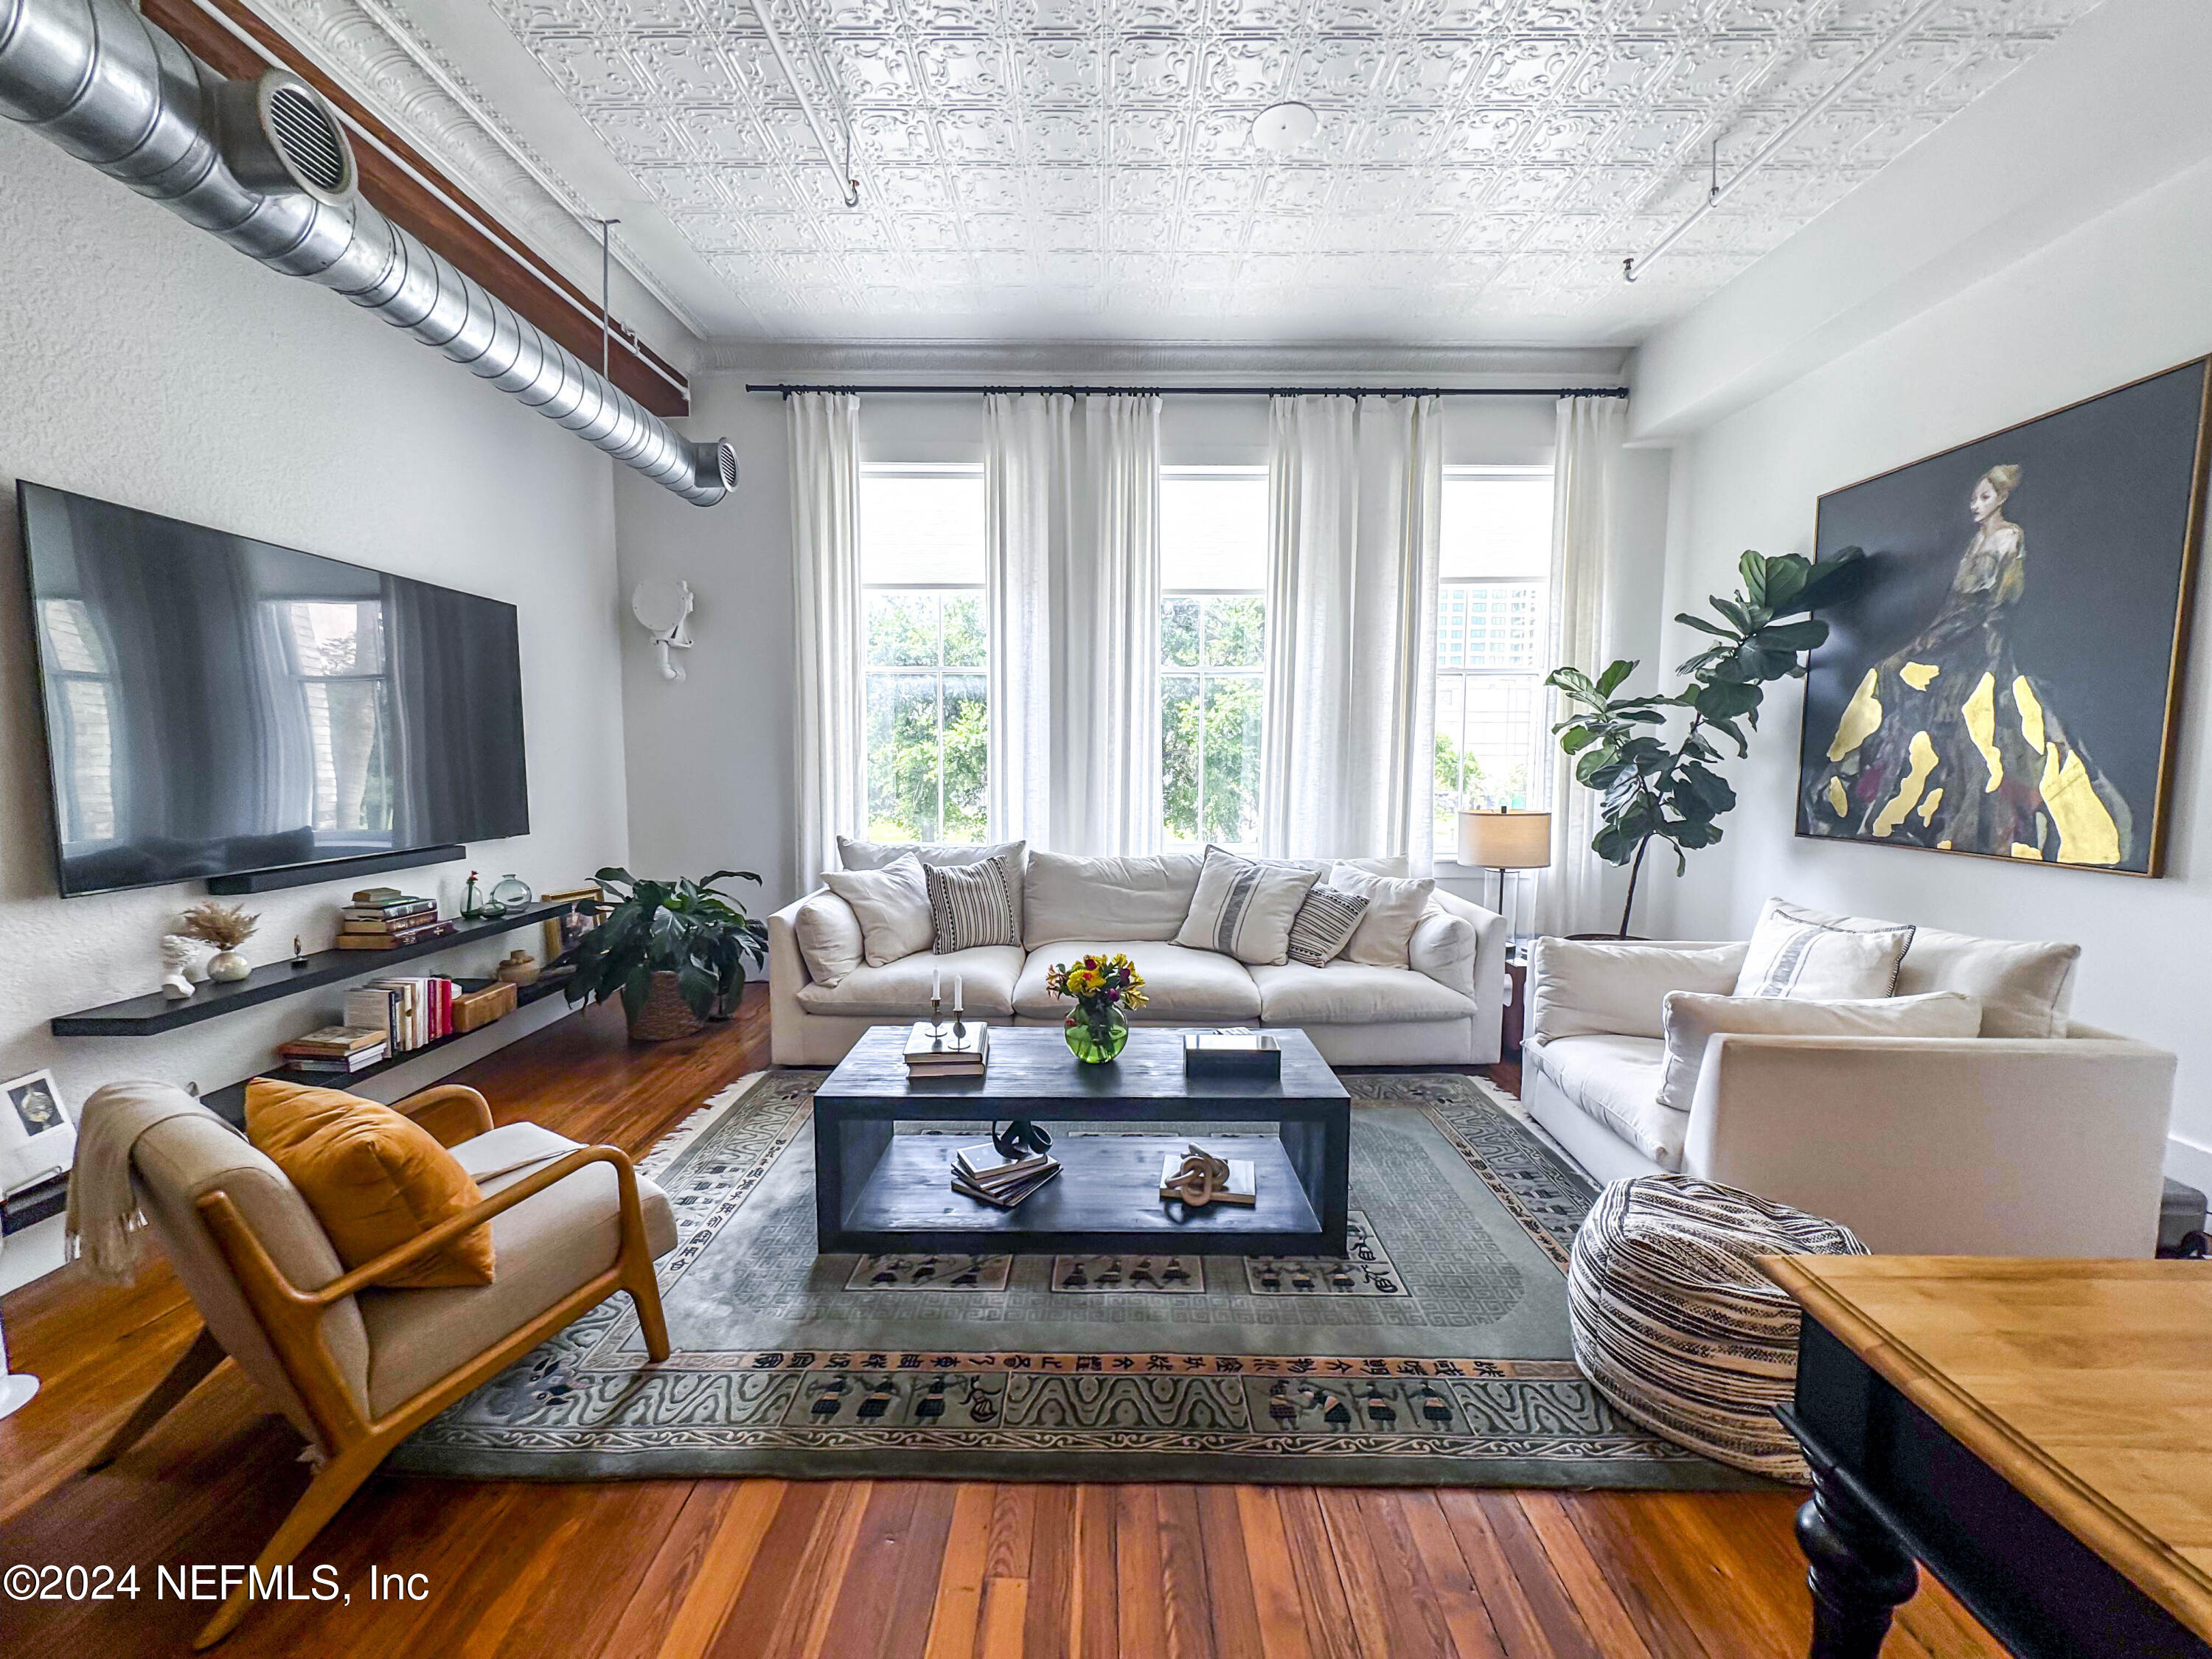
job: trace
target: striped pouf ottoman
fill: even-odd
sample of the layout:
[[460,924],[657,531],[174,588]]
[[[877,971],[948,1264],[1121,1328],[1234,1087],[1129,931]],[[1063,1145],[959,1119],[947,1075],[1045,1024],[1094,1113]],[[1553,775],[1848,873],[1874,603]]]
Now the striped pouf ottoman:
[[1796,1373],[1801,1314],[1796,1304],[1759,1272],[1753,1258],[1780,1255],[1868,1254],[1854,1234],[1837,1224],[1729,1188],[1682,1176],[1656,1175],[1618,1180],[1604,1188],[1574,1239],[1568,1281],[1575,1360],[1601,1395],[1623,1416],[1689,1449],[1735,1468],[1803,1485],[1810,1478],[1798,1449],[1771,1411],[1790,1400]]

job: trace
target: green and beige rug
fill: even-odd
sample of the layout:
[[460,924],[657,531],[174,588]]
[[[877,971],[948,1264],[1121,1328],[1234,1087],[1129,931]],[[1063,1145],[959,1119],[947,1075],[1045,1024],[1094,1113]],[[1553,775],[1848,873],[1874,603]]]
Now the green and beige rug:
[[[627,1297],[615,1297],[414,1435],[387,1467],[425,1475],[555,1480],[751,1474],[1672,1488],[1741,1487],[1759,1484],[1658,1440],[1616,1417],[1578,1375],[1571,1357],[1564,1267],[1591,1189],[1515,1118],[1509,1098],[1469,1075],[1352,1074],[1353,1245],[1346,1261],[1181,1256],[816,1256],[810,1102],[820,1073],[775,1071],[726,1089],[645,1163],[673,1201],[683,1243],[659,1268],[675,1354],[647,1365]],[[975,1132],[943,1130],[947,1155]]]

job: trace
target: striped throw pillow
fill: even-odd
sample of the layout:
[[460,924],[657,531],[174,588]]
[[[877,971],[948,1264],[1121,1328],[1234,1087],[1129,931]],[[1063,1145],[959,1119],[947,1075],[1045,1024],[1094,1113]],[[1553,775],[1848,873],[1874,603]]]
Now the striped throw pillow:
[[1318,884],[1310,890],[1294,920],[1289,939],[1289,957],[1294,961],[1319,968],[1339,957],[1349,942],[1369,904],[1368,898]]
[[1220,952],[1250,965],[1281,965],[1288,961],[1290,932],[1300,904],[1320,873],[1315,866],[1245,859],[1211,845],[1206,849],[1190,909],[1173,943],[1187,947]]
[[1020,945],[1018,879],[1014,854],[1009,854],[964,866],[923,867],[932,915],[934,952],[943,954],[984,945]]

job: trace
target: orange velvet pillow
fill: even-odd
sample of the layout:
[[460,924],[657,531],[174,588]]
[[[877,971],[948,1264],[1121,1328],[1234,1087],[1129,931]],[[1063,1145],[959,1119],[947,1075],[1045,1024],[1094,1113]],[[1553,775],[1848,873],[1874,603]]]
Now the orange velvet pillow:
[[[246,1133],[252,1144],[274,1161],[301,1193],[348,1269],[357,1267],[483,1201],[476,1182],[447,1149],[418,1124],[387,1106],[337,1090],[255,1079],[246,1087]],[[495,1263],[491,1230],[487,1224],[469,1231],[445,1248],[383,1282],[394,1288],[477,1285],[492,1282]]]

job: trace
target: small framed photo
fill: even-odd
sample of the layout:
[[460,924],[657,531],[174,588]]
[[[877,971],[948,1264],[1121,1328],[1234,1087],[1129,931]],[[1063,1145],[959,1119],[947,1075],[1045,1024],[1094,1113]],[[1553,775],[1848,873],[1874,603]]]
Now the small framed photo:
[[60,1089],[50,1071],[41,1070],[0,1085],[0,1192],[9,1192],[69,1171],[74,1160],[76,1130]]

